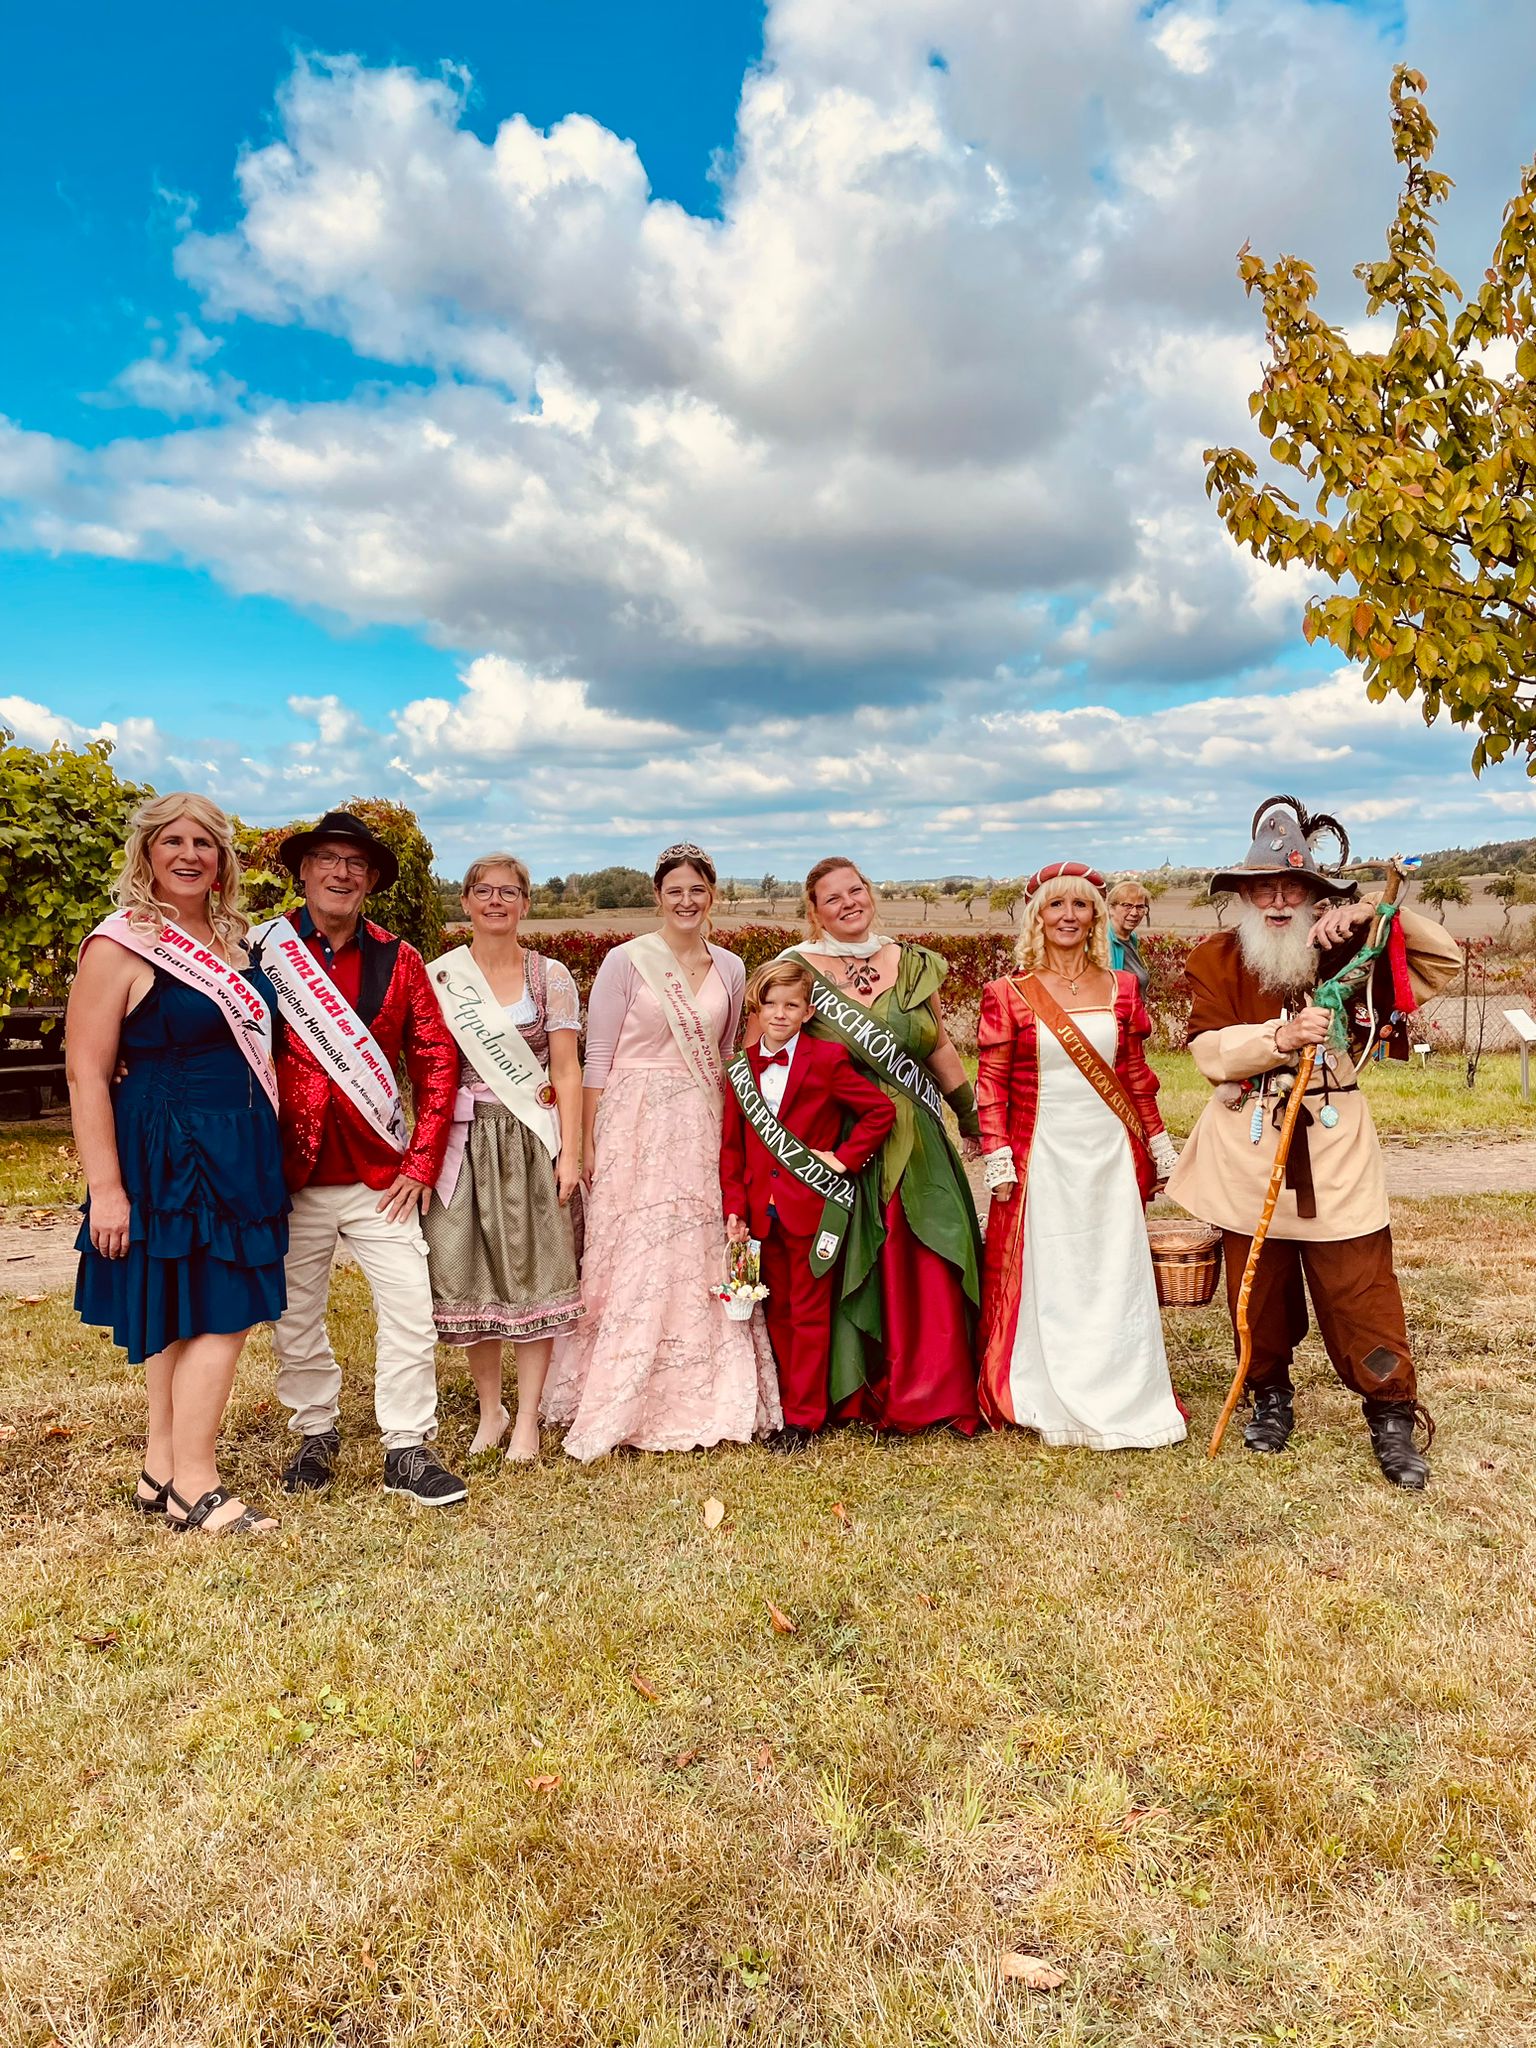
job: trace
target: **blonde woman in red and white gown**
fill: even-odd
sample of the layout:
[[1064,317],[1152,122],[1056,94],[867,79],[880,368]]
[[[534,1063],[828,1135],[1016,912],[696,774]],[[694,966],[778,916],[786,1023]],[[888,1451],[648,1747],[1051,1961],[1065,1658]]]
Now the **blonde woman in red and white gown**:
[[[977,1098],[992,1205],[985,1244],[980,1332],[980,1391],[983,1410],[994,1427],[1014,1424],[1035,1430],[1047,1444],[1109,1450],[1166,1446],[1183,1440],[1187,1424],[1170,1382],[1143,1207],[1173,1167],[1174,1153],[1157,1108],[1158,1082],[1144,1055],[1150,1024],[1134,974],[1108,968],[1108,921],[1100,877],[1083,863],[1054,863],[1029,880],[1019,950],[1022,973],[985,985],[979,1022]],[[1088,1078],[1047,1016],[1054,1012],[1063,1032],[1098,1055],[1100,1083],[1116,1093],[1137,1134]]]

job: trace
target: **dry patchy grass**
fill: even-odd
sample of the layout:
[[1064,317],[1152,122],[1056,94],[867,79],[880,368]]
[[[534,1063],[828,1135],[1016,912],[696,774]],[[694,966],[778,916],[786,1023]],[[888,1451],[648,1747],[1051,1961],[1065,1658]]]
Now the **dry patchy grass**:
[[[1024,1436],[879,1444],[849,1433],[802,1459],[735,1450],[484,1477],[465,1512],[418,1517],[380,1494],[366,1401],[367,1323],[355,1274],[340,1285],[335,1325],[349,1366],[346,1470],[331,1499],[286,1503],[282,1534],[261,1545],[175,1539],[121,1505],[137,1465],[138,1377],[59,1303],[11,1309],[0,1327],[3,1494],[0,2035],[7,2043],[228,2048],[308,2043],[683,2048],[716,2043],[1194,2048],[1215,2043],[1350,2048],[1536,2041],[1530,1629],[1535,1199],[1401,1204],[1398,1237],[1440,1439],[1429,1497],[1394,1495],[1375,1477],[1358,1415],[1321,1366],[1309,1370],[1293,1456],[1045,1453]],[[232,1411],[230,1477],[266,1498],[282,1447],[265,1338],[251,1348]],[[1177,1373],[1203,1443],[1230,1365],[1223,1319],[1210,1312],[1170,1317]],[[1052,1994],[998,1981],[1002,1951],[1043,1955],[1066,1979]],[[446,1447],[466,1441],[466,1389],[450,1383]],[[729,1508],[716,1533],[701,1512],[712,1494]],[[769,1600],[797,1623],[776,1634]]]

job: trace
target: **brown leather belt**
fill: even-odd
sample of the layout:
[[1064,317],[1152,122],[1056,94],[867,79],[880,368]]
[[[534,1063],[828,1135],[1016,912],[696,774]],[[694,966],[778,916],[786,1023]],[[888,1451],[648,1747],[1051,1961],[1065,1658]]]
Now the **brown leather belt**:
[[[1284,1185],[1295,1194],[1298,1219],[1314,1219],[1317,1212],[1308,1134],[1308,1128],[1314,1120],[1310,1111],[1303,1106],[1298,1113],[1286,1166]],[[1324,1097],[1358,1091],[1358,1083],[1330,1083],[1309,1085],[1304,1092],[1304,1099],[1315,1096]],[[1277,1098],[1272,1118],[1273,1127],[1278,1131],[1281,1126],[1289,1097]]]

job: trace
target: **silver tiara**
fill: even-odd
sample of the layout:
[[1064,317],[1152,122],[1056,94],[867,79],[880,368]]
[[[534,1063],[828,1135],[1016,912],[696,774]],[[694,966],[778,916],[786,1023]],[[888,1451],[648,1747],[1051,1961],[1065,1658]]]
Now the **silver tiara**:
[[692,842],[679,842],[666,848],[658,855],[656,864],[658,867],[667,861],[679,858],[698,859],[709,861],[710,857],[703,848]]

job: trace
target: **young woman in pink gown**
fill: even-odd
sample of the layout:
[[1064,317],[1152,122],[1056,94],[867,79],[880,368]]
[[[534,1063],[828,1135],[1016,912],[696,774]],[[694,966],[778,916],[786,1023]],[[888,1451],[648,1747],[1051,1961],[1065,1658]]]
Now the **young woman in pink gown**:
[[733,1323],[707,1291],[720,1276],[723,1236],[719,1174],[725,1067],[740,1023],[746,974],[740,959],[706,939],[716,875],[703,850],[686,843],[664,851],[653,874],[661,926],[609,953],[596,975],[589,1003],[584,1088],[584,1167],[591,1177],[582,1283],[586,1318],[557,1343],[544,1397],[545,1420],[569,1425],[564,1449],[586,1462],[624,1445],[647,1450],[694,1449],[774,1431],[782,1423],[775,1371],[761,1316]]

